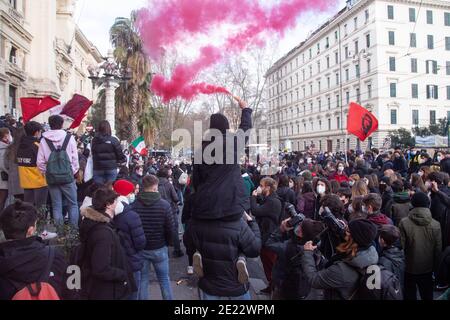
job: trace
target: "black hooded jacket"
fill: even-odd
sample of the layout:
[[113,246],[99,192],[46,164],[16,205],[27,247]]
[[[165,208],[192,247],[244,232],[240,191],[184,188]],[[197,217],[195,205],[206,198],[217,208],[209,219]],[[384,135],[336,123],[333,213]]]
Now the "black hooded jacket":
[[118,164],[126,162],[126,158],[122,150],[120,143],[116,138],[109,135],[102,135],[98,134],[93,138],[92,143],[93,169],[96,170],[112,170],[118,168]]
[[[223,160],[222,164],[207,164],[203,161],[202,164],[195,164],[193,170],[193,184],[196,191],[193,197],[192,202],[195,209],[192,213],[193,217],[197,219],[218,220],[228,216],[233,216],[242,213],[250,208],[249,200],[238,162],[244,150],[238,150],[237,145],[237,136],[230,134],[224,134],[229,127],[228,120],[222,115],[216,114],[211,117],[211,128],[220,130],[223,135]],[[251,109],[247,108],[242,110],[241,123],[239,128],[245,132],[252,127]],[[226,164],[226,146],[232,142],[234,142],[233,154],[234,158],[233,164]],[[210,149],[213,142],[203,142],[202,149],[202,154],[209,145]],[[207,150],[205,154],[211,154]]]
[[[27,285],[35,283],[39,280],[47,265],[48,257],[48,251],[47,247],[39,237],[32,237],[22,240],[8,241],[0,244],[0,300],[11,300],[14,295],[21,289]],[[55,256],[50,271],[55,275],[50,277],[48,282],[56,291],[61,299],[67,298],[66,281],[66,276],[67,265],[63,253],[55,248]]]

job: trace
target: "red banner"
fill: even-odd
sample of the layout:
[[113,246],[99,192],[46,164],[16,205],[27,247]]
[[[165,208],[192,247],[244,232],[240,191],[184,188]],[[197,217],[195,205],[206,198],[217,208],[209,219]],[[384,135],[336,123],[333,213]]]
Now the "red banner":
[[23,122],[26,123],[38,115],[56,106],[60,105],[59,101],[49,96],[42,98],[21,98],[20,101],[21,102]]
[[377,130],[379,124],[377,118],[371,113],[367,110],[358,104],[351,102],[347,120],[347,129],[348,133],[352,134],[359,138],[361,141],[365,141],[371,134]]

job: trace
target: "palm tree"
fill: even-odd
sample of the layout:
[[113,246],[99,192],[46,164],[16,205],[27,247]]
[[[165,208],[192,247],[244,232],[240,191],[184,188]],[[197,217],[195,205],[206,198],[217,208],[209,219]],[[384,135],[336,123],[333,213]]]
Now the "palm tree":
[[128,69],[131,73],[131,79],[126,83],[122,83],[116,92],[116,110],[118,126],[119,131],[126,135],[130,142],[140,136],[139,129],[139,121],[146,108],[150,106],[150,93],[149,89],[150,69],[150,64],[143,48],[143,44],[138,31],[135,26],[136,16],[136,12],[132,12],[131,18],[116,18],[114,25],[110,28],[110,39],[114,48],[114,56],[116,60],[123,68]]
[[147,146],[148,145],[153,146],[155,142],[156,134],[156,128],[159,128],[161,124],[163,116],[162,117],[163,113],[161,109],[157,108],[149,107],[144,113],[140,119],[139,124],[139,128],[143,134]]

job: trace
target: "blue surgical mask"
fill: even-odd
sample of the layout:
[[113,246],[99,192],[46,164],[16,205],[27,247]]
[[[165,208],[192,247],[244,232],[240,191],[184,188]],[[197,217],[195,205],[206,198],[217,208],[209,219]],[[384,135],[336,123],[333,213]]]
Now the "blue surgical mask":
[[135,202],[135,199],[136,197],[134,193],[133,193],[129,195],[128,198],[129,204],[131,204]]

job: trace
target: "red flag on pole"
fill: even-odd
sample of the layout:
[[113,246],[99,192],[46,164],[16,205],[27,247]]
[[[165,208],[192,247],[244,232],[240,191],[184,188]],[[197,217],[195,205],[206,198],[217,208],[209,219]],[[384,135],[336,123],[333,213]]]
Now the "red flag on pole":
[[358,104],[351,102],[347,120],[347,129],[348,133],[352,134],[359,138],[361,141],[365,141],[371,134],[377,130],[379,124],[377,118],[367,110]]
[[22,98],[20,99],[22,111],[22,115],[24,123],[26,123],[38,115],[56,106],[60,105],[59,101],[49,96],[42,98]]
[[61,113],[61,115],[66,115],[74,120],[70,128],[72,129],[76,128],[80,125],[86,114],[88,110],[93,103],[93,101],[91,101],[85,97],[77,94],[75,94],[71,100],[66,104]]

